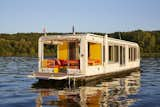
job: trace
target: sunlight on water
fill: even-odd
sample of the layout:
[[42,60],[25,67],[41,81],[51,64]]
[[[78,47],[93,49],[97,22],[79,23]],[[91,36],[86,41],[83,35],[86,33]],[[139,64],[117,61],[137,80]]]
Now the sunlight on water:
[[84,86],[76,87],[77,88],[68,89],[67,86],[57,88],[53,82],[49,88],[43,88],[44,84],[42,84],[42,87],[38,87],[30,88],[39,81],[35,79],[27,78],[27,75],[31,73],[33,70],[37,70],[38,63],[36,58],[22,57],[0,57],[0,107],[47,107],[51,106],[62,107],[129,107],[127,106],[137,107],[141,106],[150,107],[150,106],[155,107],[160,105],[159,99],[160,99],[159,85],[160,83],[160,59],[143,59],[141,62],[141,70],[144,72],[136,71],[132,72],[132,73],[110,79],[107,78],[97,82],[89,83]]

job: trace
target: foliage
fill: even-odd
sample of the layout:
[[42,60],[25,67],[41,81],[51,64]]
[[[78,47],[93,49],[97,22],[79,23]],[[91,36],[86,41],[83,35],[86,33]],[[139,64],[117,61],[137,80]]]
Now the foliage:
[[124,40],[135,42],[137,42],[139,44],[141,52],[141,56],[145,57],[149,57],[149,56],[153,57],[157,57],[160,56],[160,31],[148,31],[136,30],[138,31],[126,32],[116,32],[108,35],[115,38],[119,38],[118,39],[120,38]]
[[[0,34],[0,56],[35,56],[35,58],[38,54],[38,38],[44,34],[40,33],[17,33],[15,34]],[[117,32],[109,34],[109,37],[118,38],[116,39],[121,39],[129,41],[136,42],[139,44],[141,52],[141,56],[144,57],[160,57],[160,31],[149,31],[135,30],[137,31],[127,32]],[[56,47],[50,46],[46,46],[45,50],[46,54],[46,56],[56,55]],[[67,33],[65,33],[49,33],[46,35],[63,35]],[[100,35],[105,35],[105,33],[94,32],[90,32],[92,33]],[[82,33],[84,32],[78,32],[78,34]],[[68,34],[70,34],[69,32]]]

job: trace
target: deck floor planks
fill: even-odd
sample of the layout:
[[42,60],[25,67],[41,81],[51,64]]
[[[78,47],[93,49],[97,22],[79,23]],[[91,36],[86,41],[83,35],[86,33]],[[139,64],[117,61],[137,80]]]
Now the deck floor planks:
[[67,75],[67,73],[47,73],[41,72],[43,73],[37,72],[33,73],[36,75],[34,76],[41,77],[52,77],[50,76],[58,77],[62,77]]

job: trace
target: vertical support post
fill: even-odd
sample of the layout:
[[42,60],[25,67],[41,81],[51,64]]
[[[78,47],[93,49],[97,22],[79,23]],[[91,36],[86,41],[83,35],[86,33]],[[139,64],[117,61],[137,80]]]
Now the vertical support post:
[[118,45],[118,61],[120,65],[120,45]]
[[108,35],[106,34],[104,38],[104,42],[105,50],[105,55],[104,59],[105,57],[104,68],[104,72],[107,72],[108,60],[109,60],[108,57],[109,56],[108,51]]
[[129,47],[130,46],[126,45],[126,64],[128,64],[129,60]]
[[41,72],[42,72],[42,68],[41,70],[42,66],[43,56],[44,45],[42,41],[41,42],[41,37],[38,42],[38,58],[39,64],[38,71]]
[[128,64],[127,63],[127,45],[124,45],[124,49],[125,53],[124,55],[125,59],[124,65]]
[[41,72],[41,68],[40,70],[41,66],[41,53],[40,49],[41,49],[40,39],[39,38],[38,45],[38,72]]
[[82,36],[80,42],[80,72],[84,74],[86,73],[87,66],[88,62],[88,58],[86,57],[88,57],[87,52],[87,43],[86,36]]

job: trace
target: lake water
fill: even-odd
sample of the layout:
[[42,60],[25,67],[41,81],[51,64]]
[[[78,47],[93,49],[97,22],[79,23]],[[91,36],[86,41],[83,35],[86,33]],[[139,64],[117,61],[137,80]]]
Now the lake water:
[[58,107],[114,107],[129,107],[127,106],[134,107],[160,107],[160,59],[152,59],[154,58],[146,59],[141,60],[141,71],[135,71],[129,74],[120,76],[120,77],[109,79],[104,79],[99,82],[96,82],[91,84],[70,89],[66,87],[58,89],[56,88],[31,88],[33,84],[38,83],[36,79],[27,78],[27,75],[31,73],[32,71],[37,69],[38,64],[36,58],[22,57],[0,57],[0,107]]

